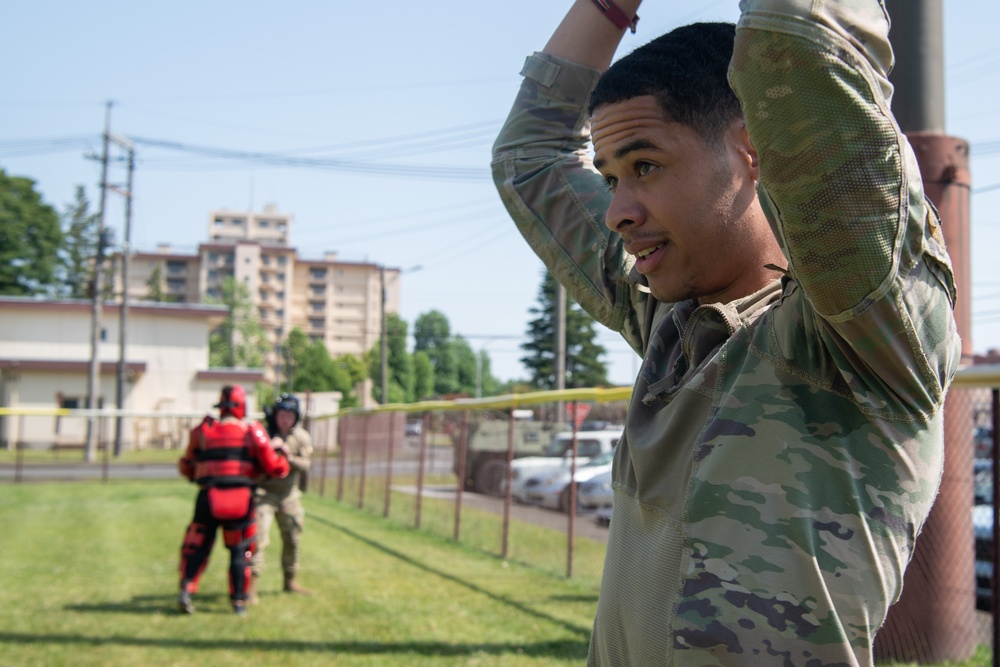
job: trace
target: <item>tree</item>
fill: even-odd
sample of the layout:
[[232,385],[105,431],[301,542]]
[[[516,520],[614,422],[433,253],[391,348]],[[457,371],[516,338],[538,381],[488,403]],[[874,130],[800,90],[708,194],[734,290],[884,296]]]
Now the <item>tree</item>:
[[145,300],[156,302],[167,302],[175,300],[175,297],[167,293],[160,265],[156,264],[153,268],[147,281],[148,290],[146,295]]
[[414,375],[414,400],[419,401],[426,400],[434,396],[434,368],[429,356],[425,351],[413,352],[412,358]]
[[299,392],[312,391],[321,392],[336,391],[341,393],[341,406],[350,407],[357,403],[353,388],[357,382],[351,368],[340,360],[332,359],[323,341],[317,340],[311,341],[300,328],[294,328],[289,334],[284,345],[285,379],[283,391]]
[[[595,321],[570,299],[567,299],[566,318],[566,373],[565,384],[566,388],[603,386],[607,385],[607,368],[600,358],[605,353],[604,348],[596,340]],[[520,345],[527,354],[520,360],[529,370],[531,384],[537,389],[556,389],[555,372],[555,332],[556,281],[546,270],[538,296],[538,305],[528,310],[536,317],[529,324],[528,332],[529,341]]]
[[255,307],[251,301],[248,287],[229,275],[222,283],[222,295],[220,300],[208,299],[210,302],[221,303],[228,307],[228,313],[222,324],[210,333],[209,341],[210,367],[261,368],[271,345],[256,316]]
[[452,348],[456,363],[458,392],[475,398],[477,385],[478,366],[476,354],[464,338],[458,336],[452,339]]
[[[404,403],[413,401],[414,381],[412,361],[406,349],[407,325],[396,313],[388,313],[386,320],[388,357],[387,362],[387,387],[389,403]],[[381,403],[381,345],[378,341],[369,353],[369,376],[373,381],[373,397]]]
[[52,292],[55,284],[59,248],[62,237],[58,215],[54,208],[43,202],[41,196],[35,189],[35,182],[29,178],[10,176],[0,168],[0,294],[20,296],[25,296]]
[[418,316],[414,324],[414,352],[425,352],[429,358],[434,370],[434,391],[438,396],[460,392],[457,363],[452,343],[450,325],[445,315],[438,311],[433,310]]
[[59,255],[57,295],[75,299],[83,299],[90,298],[90,289],[95,259],[98,253],[99,225],[100,227],[99,213],[91,213],[89,209],[90,205],[83,186],[77,185],[74,202],[66,206],[62,215],[62,240]]

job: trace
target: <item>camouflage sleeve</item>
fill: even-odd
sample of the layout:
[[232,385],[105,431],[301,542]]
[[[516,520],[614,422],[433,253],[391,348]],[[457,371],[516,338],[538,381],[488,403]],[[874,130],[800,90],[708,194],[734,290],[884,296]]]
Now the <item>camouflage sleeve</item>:
[[257,422],[250,422],[246,434],[247,442],[260,468],[267,477],[284,478],[289,472],[289,462],[283,457],[278,455],[270,444],[270,440],[263,426]]
[[302,471],[308,471],[310,468],[311,457],[313,450],[312,440],[310,434],[304,428],[296,427],[289,436],[286,442],[290,453],[288,459],[291,468]]
[[623,249],[620,238],[605,226],[604,217],[612,198],[601,176],[593,166],[589,150],[590,138],[586,102],[600,72],[538,52],[528,58],[522,71],[524,80],[509,115],[495,143],[492,164],[494,180],[504,204],[524,238],[571,297],[600,323],[622,333],[633,349],[642,350],[639,325],[644,318],[648,295],[637,288],[638,274],[630,275],[633,262]]
[[[776,330],[815,329],[856,394],[885,407],[888,400],[929,414],[937,409],[957,362],[958,342],[953,316],[954,282],[936,211],[925,199],[918,164],[909,144],[891,116],[888,71],[892,65],[887,16],[881,1],[863,0],[817,3],[807,0],[744,0],[729,77],[742,103],[750,136],[760,155],[760,198],[789,263],[789,274],[805,295],[800,312],[776,311]],[[802,357],[801,351],[787,350],[786,358]]]

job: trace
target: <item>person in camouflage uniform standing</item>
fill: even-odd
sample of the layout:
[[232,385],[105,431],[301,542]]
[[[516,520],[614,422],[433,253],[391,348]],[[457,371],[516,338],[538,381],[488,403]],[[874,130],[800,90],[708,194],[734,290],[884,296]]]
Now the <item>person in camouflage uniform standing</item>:
[[258,582],[264,566],[265,551],[269,544],[271,526],[276,520],[279,527],[282,542],[281,561],[284,581],[283,590],[287,592],[307,594],[311,592],[296,581],[299,559],[300,543],[303,530],[305,513],[301,501],[301,483],[303,476],[308,474],[313,450],[311,435],[299,424],[301,418],[300,403],[294,395],[281,394],[275,401],[267,419],[272,442],[277,452],[285,456],[290,466],[290,473],[282,479],[267,479],[258,484],[257,499],[258,545],[251,562],[252,574],[249,600],[253,605],[259,601]]
[[704,23],[678,28],[609,65],[626,28],[635,26],[639,0],[576,0],[542,52],[527,58],[520,92],[494,146],[493,173],[500,195],[522,235],[578,304],[624,337],[643,358],[613,468],[613,513],[588,665],[871,665],[873,637],[900,593],[905,570],[943,474],[943,398],[960,361],[953,274],[934,207],[925,197],[917,160],[890,112],[888,14],[879,0],[742,0],[740,24]]

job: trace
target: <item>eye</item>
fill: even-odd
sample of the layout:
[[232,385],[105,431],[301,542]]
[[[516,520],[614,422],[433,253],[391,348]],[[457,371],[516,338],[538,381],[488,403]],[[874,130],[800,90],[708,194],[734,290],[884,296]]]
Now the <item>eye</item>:
[[635,168],[637,176],[642,177],[647,175],[657,167],[649,162],[644,161],[640,161],[635,164]]
[[604,176],[604,180],[608,190],[613,193],[617,187],[618,181],[617,177],[611,176]]

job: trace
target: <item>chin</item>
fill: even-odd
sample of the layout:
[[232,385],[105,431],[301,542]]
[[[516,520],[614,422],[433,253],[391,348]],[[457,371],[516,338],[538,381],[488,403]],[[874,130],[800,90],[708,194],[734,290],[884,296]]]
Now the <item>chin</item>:
[[674,303],[696,298],[694,291],[690,289],[684,289],[678,286],[662,286],[650,284],[648,285],[651,295],[658,301],[664,303]]

